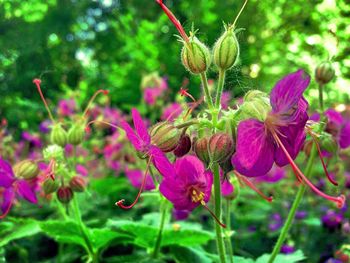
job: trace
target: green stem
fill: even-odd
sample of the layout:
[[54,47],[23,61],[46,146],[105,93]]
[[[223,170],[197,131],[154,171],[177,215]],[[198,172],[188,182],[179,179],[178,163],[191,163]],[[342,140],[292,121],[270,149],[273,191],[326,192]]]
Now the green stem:
[[168,208],[168,204],[166,200],[163,200],[161,207],[161,219],[158,233],[154,248],[153,253],[153,258],[158,258],[160,250],[162,237],[164,229],[165,223],[166,217],[167,219]]
[[215,103],[215,107],[218,108],[220,107],[221,99],[224,86],[225,76],[226,71],[221,69],[219,71],[218,85],[217,90]]
[[319,84],[319,103],[321,112],[323,113],[324,109],[323,94],[323,85],[321,84]]
[[98,262],[98,253],[95,252],[91,241],[90,236],[84,223],[83,223],[80,211],[78,202],[76,197],[74,197],[72,201],[73,208],[76,220],[77,223],[80,229],[82,235],[84,239],[87,249],[87,251],[89,255],[91,261],[95,263]]
[[[286,221],[282,229],[276,244],[269,259],[268,263],[273,263],[281,248],[283,244],[292,225],[292,223],[300,203],[302,199],[304,193],[306,189],[306,185],[302,184],[299,188],[295,199],[290,210]],[[310,155],[305,172],[305,176],[308,177],[311,175],[313,164],[314,166],[314,161],[316,154],[316,145],[314,144],[313,143]]]
[[233,255],[233,250],[231,238],[231,204],[231,200],[227,199],[226,202],[226,222],[227,228],[226,230],[227,234],[226,238],[227,244],[228,253],[230,261],[230,263],[233,263],[234,260],[233,259],[234,253]]
[[186,128],[194,124],[196,124],[199,122],[196,120],[190,120],[192,121],[188,121],[175,126],[177,129]]
[[203,87],[205,96],[205,100],[208,104],[210,109],[212,109],[214,107],[212,98],[210,94],[207,78],[207,77],[205,72],[200,74],[201,80]]
[[[221,215],[221,183],[219,169],[219,165],[220,164],[217,163],[213,164],[214,182],[214,187],[215,207],[215,214],[217,218],[221,221],[222,216]],[[215,223],[216,237],[216,239],[217,247],[221,263],[226,263],[225,250],[223,236],[222,232],[222,228],[219,224]]]

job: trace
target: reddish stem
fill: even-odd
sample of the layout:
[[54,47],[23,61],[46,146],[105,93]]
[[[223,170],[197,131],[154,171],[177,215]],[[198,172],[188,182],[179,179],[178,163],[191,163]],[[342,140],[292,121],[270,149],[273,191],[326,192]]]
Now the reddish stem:
[[40,84],[41,84],[41,80],[39,79],[34,79],[33,82],[36,86],[42,100],[49,115],[50,120],[51,118],[52,123],[55,123],[53,116],[46,101],[41,89]]
[[205,203],[204,201],[201,203],[204,208],[209,212],[214,219],[221,227],[226,228],[226,225],[221,222],[217,217],[210,209]]
[[96,97],[97,97],[98,94],[103,93],[104,95],[108,95],[109,91],[107,90],[100,89],[96,91],[89,101],[87,106],[84,111],[83,116],[83,118],[85,118],[88,112],[88,111]]

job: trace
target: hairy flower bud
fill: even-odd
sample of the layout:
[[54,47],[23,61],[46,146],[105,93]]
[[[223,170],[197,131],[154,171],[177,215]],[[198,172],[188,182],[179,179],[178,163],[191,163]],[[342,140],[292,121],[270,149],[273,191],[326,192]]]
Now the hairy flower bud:
[[57,145],[51,145],[47,147],[43,150],[43,155],[45,162],[49,162],[53,159],[57,161],[61,161],[64,160],[64,149],[61,147]]
[[200,74],[206,72],[210,65],[211,61],[211,57],[209,49],[201,42],[194,36],[191,36],[188,42],[185,42],[181,52],[181,59],[184,66],[187,70],[194,74]]
[[235,34],[233,30],[233,28],[226,28],[225,32],[224,33],[217,41],[214,46],[213,51],[213,61],[216,66],[220,69],[223,70],[227,70],[234,66],[238,59],[239,55],[239,45]]
[[24,160],[14,165],[13,170],[16,176],[16,177],[20,177],[26,179],[31,179],[36,177],[39,173],[39,169],[37,164],[32,160]]
[[178,145],[173,152],[174,152],[175,156],[179,158],[185,155],[190,151],[191,147],[191,141],[190,137],[186,134],[184,134],[180,139]]
[[336,153],[338,149],[338,144],[332,136],[332,135],[325,133],[324,132],[321,138],[321,147],[328,152],[332,153]]
[[84,191],[86,186],[86,182],[85,179],[80,176],[75,176],[70,180],[69,185],[74,192],[82,192]]
[[57,191],[57,197],[60,202],[64,204],[68,204],[73,198],[74,194],[71,188],[69,187],[61,186]]
[[263,121],[265,120],[268,114],[271,110],[271,106],[269,102],[269,98],[268,95],[263,92],[256,90],[252,90],[247,93],[244,98],[244,102],[240,108],[239,107],[239,112],[236,116],[237,120],[236,121],[238,122],[246,119],[253,118]]
[[52,128],[50,136],[51,143],[58,145],[62,147],[63,147],[66,145],[67,141],[67,133],[65,130],[61,125],[62,124],[55,124]]
[[180,130],[178,129],[172,124],[168,122],[161,122],[151,127],[150,131],[151,139],[151,143],[155,145],[160,148],[163,152],[170,152],[174,150],[177,146],[178,145],[181,134]]
[[80,123],[79,124],[75,124],[70,128],[68,132],[67,141],[68,143],[76,146],[80,144],[84,140],[85,136],[85,128],[84,130],[85,125]]
[[223,161],[227,159],[233,154],[234,150],[234,144],[233,140],[231,136],[225,133],[216,133],[210,137],[208,147],[209,152],[211,161],[215,162],[219,162]]
[[44,192],[46,195],[56,192],[59,187],[60,184],[59,184],[58,180],[52,180],[51,178],[47,178],[49,179],[45,180],[42,186],[42,188]]
[[194,145],[194,152],[195,152],[197,157],[207,165],[209,164],[210,160],[209,152],[208,151],[209,137],[202,137],[204,138],[197,139]]
[[318,65],[315,70],[315,77],[317,82],[322,85],[329,83],[334,77],[335,75],[335,71],[330,61],[325,61]]

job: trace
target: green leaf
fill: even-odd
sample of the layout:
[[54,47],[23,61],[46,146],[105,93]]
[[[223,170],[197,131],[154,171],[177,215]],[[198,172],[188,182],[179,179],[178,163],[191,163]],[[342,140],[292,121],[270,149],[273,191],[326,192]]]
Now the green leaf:
[[187,263],[197,262],[206,263],[212,263],[213,261],[210,257],[206,255],[205,251],[201,250],[200,248],[190,247],[172,246],[171,248],[171,252],[174,256],[175,258],[178,262]]
[[92,244],[94,248],[99,249],[106,247],[109,243],[116,239],[121,240],[127,239],[131,237],[130,236],[125,234],[116,232],[111,230],[107,228],[103,228],[101,229],[90,229],[90,235]]
[[34,219],[23,219],[9,218],[5,221],[0,223],[0,247],[4,246],[10,242],[14,240],[32,236],[38,234],[40,231],[39,222]]
[[[306,258],[301,250],[297,250],[296,252],[289,254],[278,254],[274,262],[275,263],[286,263],[284,262],[292,263],[299,262],[305,259],[307,259]],[[264,263],[268,262],[269,258],[270,258],[270,254],[264,254],[256,260],[256,263]]]

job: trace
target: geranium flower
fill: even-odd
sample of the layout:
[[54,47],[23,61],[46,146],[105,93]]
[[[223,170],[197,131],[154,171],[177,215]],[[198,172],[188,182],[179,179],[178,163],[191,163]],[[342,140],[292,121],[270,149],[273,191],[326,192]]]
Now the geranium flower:
[[1,209],[3,214],[0,215],[0,219],[4,218],[9,212],[17,196],[25,199],[29,202],[36,204],[37,200],[35,193],[33,189],[27,181],[23,179],[16,179],[11,165],[0,157],[0,189],[3,188]]
[[270,102],[272,109],[263,122],[252,118],[240,122],[237,131],[237,139],[236,152],[232,158],[232,163],[237,171],[242,174],[249,177],[253,177],[265,175],[272,167],[274,163],[281,167],[290,164],[298,179],[309,185],[313,191],[327,199],[337,203],[338,207],[342,207],[345,200],[345,196],[336,197],[328,196],[319,190],[307,179],[294,162],[294,160],[300,151],[306,136],[304,130],[308,117],[307,113],[308,103],[303,96],[303,93],[309,84],[310,78],[303,70],[299,70],[286,76],[278,82],[272,90],[270,96]]

